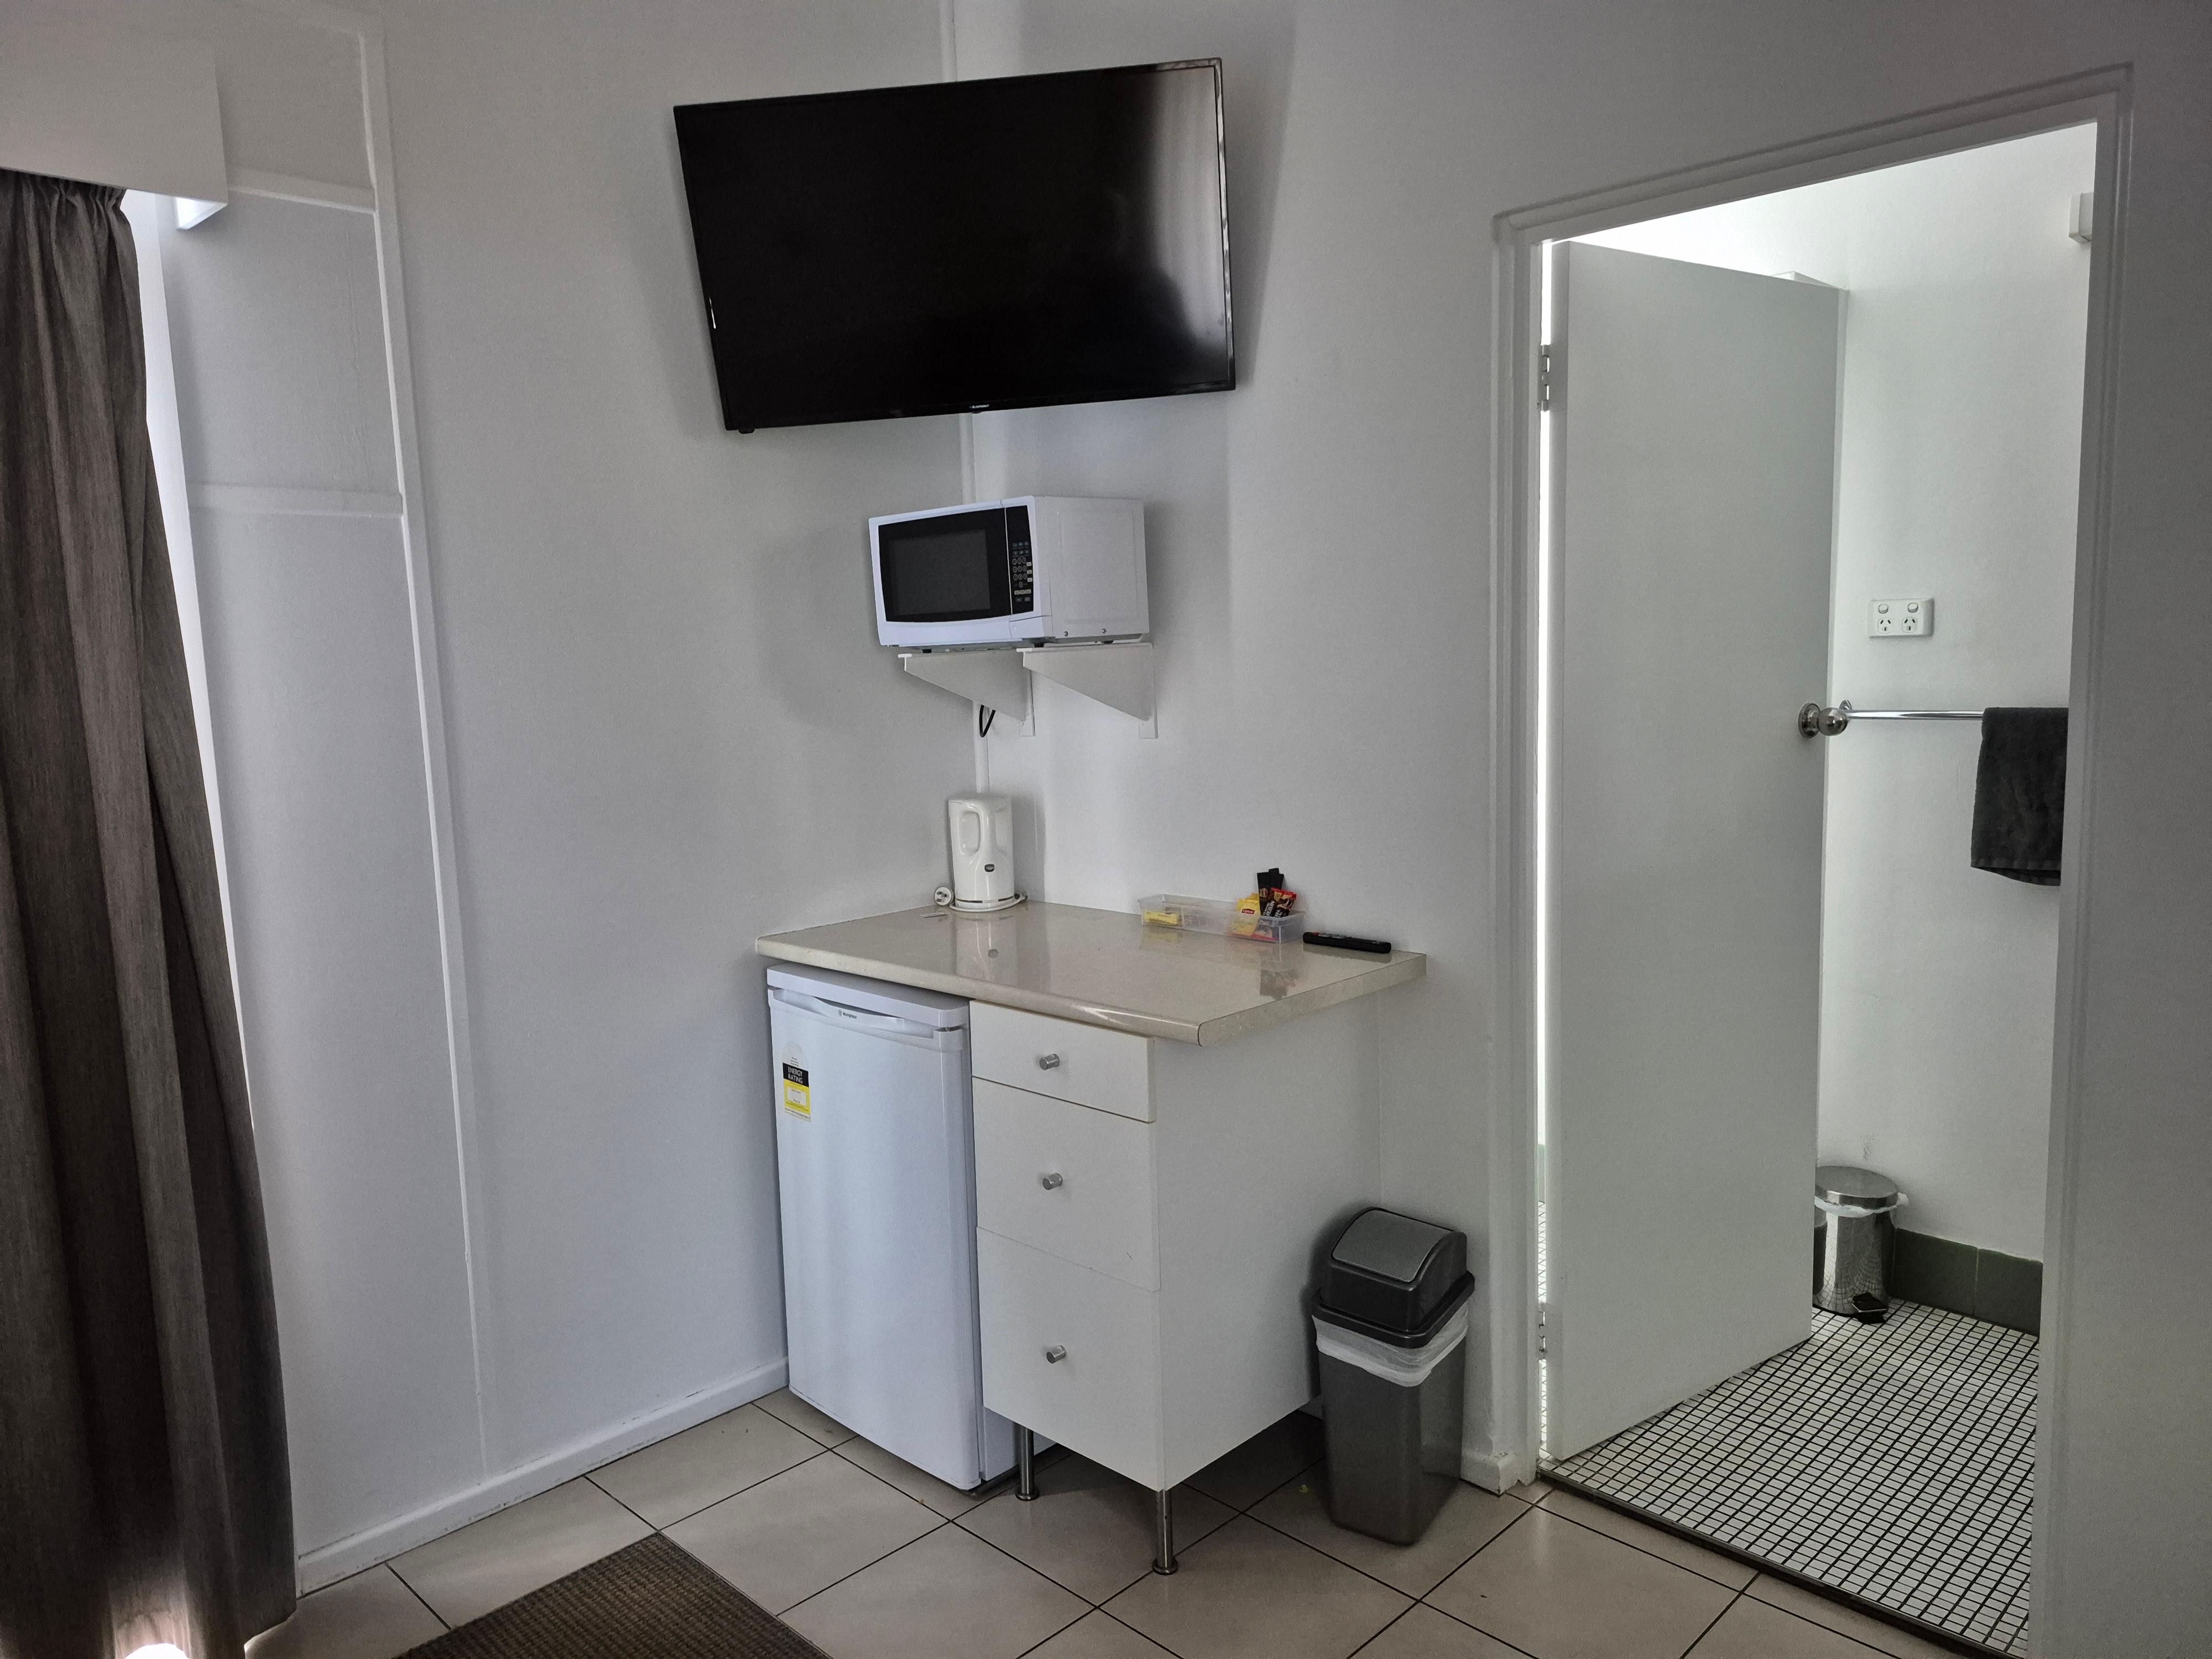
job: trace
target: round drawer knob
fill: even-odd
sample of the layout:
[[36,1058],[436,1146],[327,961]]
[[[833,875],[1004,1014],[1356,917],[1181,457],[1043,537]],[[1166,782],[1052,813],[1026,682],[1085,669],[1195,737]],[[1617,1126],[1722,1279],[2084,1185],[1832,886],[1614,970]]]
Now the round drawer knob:
[[1040,1069],[1048,1071],[1059,1068],[1061,1064],[1061,1056],[1056,1053],[1048,1053],[1038,1056],[1036,1063]]
[[1044,1358],[1048,1364],[1058,1364],[1066,1358],[1066,1351],[1064,1346],[1058,1345],[1051,1345],[1044,1347],[1042,1351]]
[[1039,1178],[1041,1187],[1048,1191],[1060,1188],[1064,1184],[1064,1176],[1059,1171],[1041,1173]]

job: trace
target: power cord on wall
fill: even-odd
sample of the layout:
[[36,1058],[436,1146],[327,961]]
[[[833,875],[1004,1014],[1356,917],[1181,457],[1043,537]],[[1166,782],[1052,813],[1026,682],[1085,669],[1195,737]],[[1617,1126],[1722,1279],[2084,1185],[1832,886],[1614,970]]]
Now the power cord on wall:
[[977,737],[981,738],[987,737],[995,720],[996,709],[978,703],[977,708]]

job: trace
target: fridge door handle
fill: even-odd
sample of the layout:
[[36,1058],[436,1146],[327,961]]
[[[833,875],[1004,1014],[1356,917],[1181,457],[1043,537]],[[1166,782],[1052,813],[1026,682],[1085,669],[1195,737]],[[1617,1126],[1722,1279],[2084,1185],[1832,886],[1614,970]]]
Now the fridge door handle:
[[933,1039],[946,1035],[943,1030],[917,1021],[851,1007],[779,987],[770,988],[770,997],[785,1006],[854,1029],[878,1033],[918,1036]]

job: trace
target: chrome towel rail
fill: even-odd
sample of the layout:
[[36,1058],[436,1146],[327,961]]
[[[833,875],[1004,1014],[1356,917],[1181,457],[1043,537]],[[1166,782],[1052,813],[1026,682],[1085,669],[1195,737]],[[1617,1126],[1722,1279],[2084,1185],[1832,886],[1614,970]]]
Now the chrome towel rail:
[[1840,735],[1855,720],[1979,720],[1984,717],[1982,710],[1939,709],[1857,709],[1847,700],[1830,708],[1815,702],[1808,702],[1799,711],[1798,724],[1801,733],[1806,737]]

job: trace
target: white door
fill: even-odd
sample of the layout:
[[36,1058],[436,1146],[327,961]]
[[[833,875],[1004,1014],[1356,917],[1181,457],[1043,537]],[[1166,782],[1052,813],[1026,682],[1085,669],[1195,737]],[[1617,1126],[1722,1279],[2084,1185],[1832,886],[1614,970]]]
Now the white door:
[[1607,1437],[1807,1338],[1812,1268],[1823,799],[1821,745],[1799,735],[1796,711],[1826,691],[1841,295],[1828,288],[1584,246],[1562,245],[1554,251],[1547,1100],[1547,1452],[1559,1458]]

